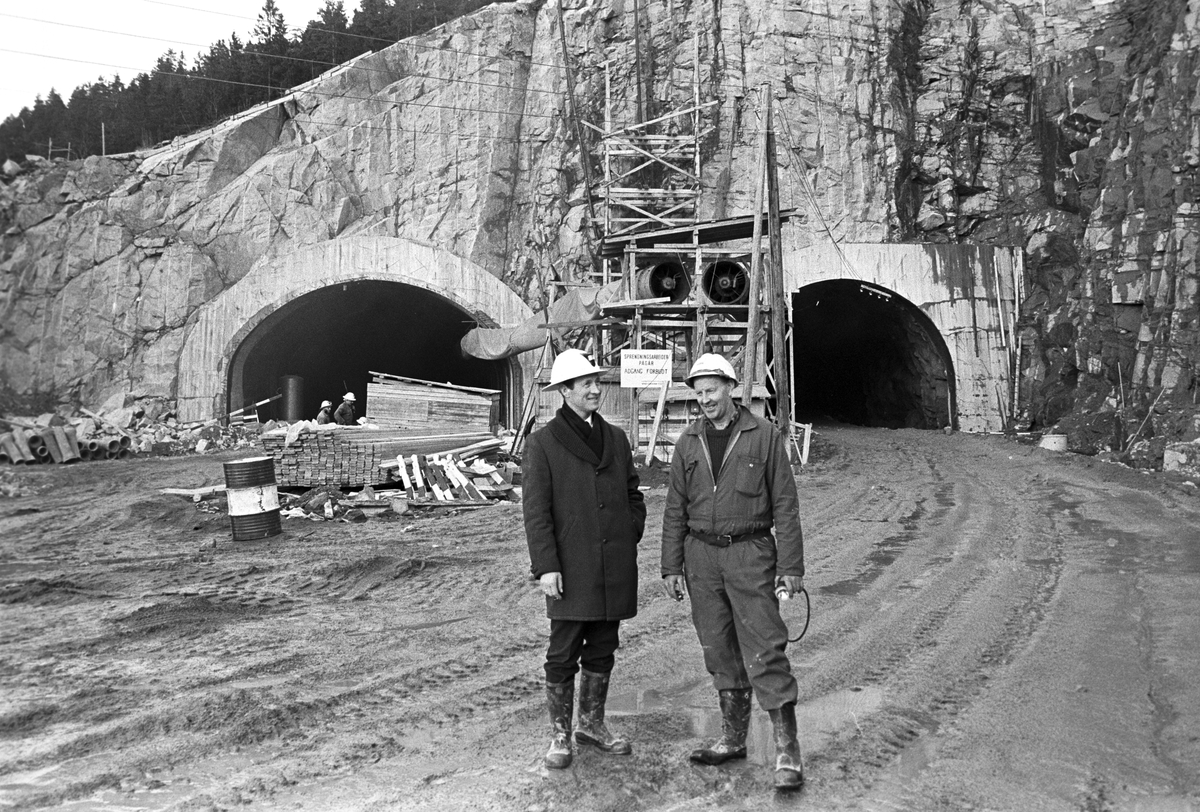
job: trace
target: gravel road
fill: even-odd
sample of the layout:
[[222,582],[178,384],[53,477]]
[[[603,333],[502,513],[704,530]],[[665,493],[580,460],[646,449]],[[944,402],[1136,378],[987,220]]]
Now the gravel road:
[[[716,702],[687,611],[658,592],[658,553],[664,490],[660,471],[647,476],[650,519],[642,550],[639,615],[625,624],[611,691],[609,720],[635,743],[630,758],[583,750],[571,769],[551,775],[539,764],[548,740],[540,667],[549,622],[529,571],[518,504],[410,515],[355,524],[285,520],[283,536],[234,544],[225,517],[157,489],[220,483],[224,456],[146,459],[20,470],[21,484],[36,493],[0,502],[0,807],[13,809],[612,810],[800,809],[909,810],[1200,810],[1200,499],[1193,484],[991,437],[822,426],[809,465],[799,474],[812,606],[811,628],[790,652],[800,687],[799,721],[808,781],[802,793],[777,796],[771,788],[769,721],[756,708],[747,762],[718,768],[692,766],[685,754],[720,728]],[[792,600],[783,611],[795,630],[804,622],[803,603]]]

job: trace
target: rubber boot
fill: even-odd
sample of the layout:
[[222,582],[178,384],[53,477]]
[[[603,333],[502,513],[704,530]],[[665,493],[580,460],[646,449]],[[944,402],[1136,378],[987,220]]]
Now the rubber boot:
[[785,790],[799,789],[804,783],[803,769],[797,735],[797,727],[794,703],[788,703],[777,709],[768,711],[773,726],[776,754],[776,763],[774,777],[774,785],[776,789]]
[[719,741],[708,747],[695,750],[689,755],[692,761],[709,765],[718,765],[731,760],[747,758],[746,741],[748,732],[751,709],[752,689],[719,690],[719,699],[722,716],[722,736]]
[[572,718],[574,707],[574,679],[561,683],[546,683],[547,704],[552,728],[553,738],[544,759],[544,765],[551,769],[563,769],[570,766],[573,756],[571,741]]
[[581,675],[579,694],[579,716],[575,736],[576,743],[593,745],[604,751],[618,755],[629,755],[632,751],[630,742],[611,733],[605,723],[605,707],[609,683],[610,675],[591,672],[583,668]]

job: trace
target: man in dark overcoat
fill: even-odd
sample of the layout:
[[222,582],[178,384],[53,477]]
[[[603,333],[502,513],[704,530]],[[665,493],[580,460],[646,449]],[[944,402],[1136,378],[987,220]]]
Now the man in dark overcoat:
[[575,674],[582,669],[579,692],[579,716],[574,739],[614,754],[630,754],[631,744],[608,730],[604,717],[609,681],[619,643],[618,622],[635,616],[637,605],[637,546],[643,533],[646,510],[627,437],[621,429],[607,423],[598,412],[600,401],[599,370],[578,350],[566,350],[555,359],[548,389],[561,392],[564,404],[548,424],[528,437],[522,464],[524,518],[532,572],[546,598],[550,635],[545,665],[547,703],[554,736],[544,760],[546,767],[562,769],[571,764]]

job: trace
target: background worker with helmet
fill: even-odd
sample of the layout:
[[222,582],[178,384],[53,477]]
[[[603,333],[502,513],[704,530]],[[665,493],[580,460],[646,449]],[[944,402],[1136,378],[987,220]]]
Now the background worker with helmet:
[[745,757],[752,691],[772,720],[776,748],[775,787],[785,790],[801,787],[803,776],[795,719],[797,688],[786,653],[787,627],[780,615],[777,584],[788,597],[802,589],[805,568],[797,491],[784,440],[772,424],[734,402],[731,392],[738,381],[730,363],[720,355],[702,354],[687,377],[704,414],[681,433],[675,447],[663,523],[662,572],[665,592],[677,601],[690,593],[693,622],[718,694],[723,720],[721,740],[691,753],[691,760],[710,765]]
[[347,392],[343,397],[343,401],[336,409],[333,416],[335,424],[351,426],[356,424],[354,410],[355,410],[356,396],[351,392]]
[[599,370],[578,350],[566,350],[555,359],[546,391],[560,391],[564,403],[549,424],[529,435],[522,464],[524,520],[532,572],[545,596],[550,632],[545,664],[547,702],[553,737],[543,763],[549,768],[566,768],[572,761],[572,719],[575,693],[574,676],[582,668],[579,690],[579,718],[574,740],[614,754],[630,754],[630,743],[611,732],[605,724],[605,703],[619,639],[618,622],[635,616],[637,608],[637,546],[643,533],[646,511],[627,436],[600,416]]
[[321,403],[319,412],[316,418],[316,424],[329,424],[331,421],[332,403],[328,400],[323,400]]

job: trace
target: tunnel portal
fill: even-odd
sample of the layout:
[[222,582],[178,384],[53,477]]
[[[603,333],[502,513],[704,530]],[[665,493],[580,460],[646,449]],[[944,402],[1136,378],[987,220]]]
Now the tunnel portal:
[[[283,375],[297,375],[303,378],[302,413],[305,419],[315,418],[321,401],[327,399],[338,405],[344,392],[353,391],[358,399],[357,415],[362,416],[369,406],[365,401],[371,371],[458,385],[502,390],[500,422],[506,422],[507,396],[512,389],[514,372],[509,361],[487,361],[463,356],[458,344],[462,336],[478,323],[471,315],[439,295],[410,285],[388,281],[355,281],[323,287],[295,299],[268,315],[248,333],[233,355],[229,370],[228,404],[231,411],[279,393]],[[283,417],[280,400],[260,410],[261,419]]]
[[933,323],[918,307],[891,291],[855,280],[831,280],[805,286],[793,295],[795,408],[796,418],[804,422],[825,417],[857,425],[896,428],[938,429],[954,425],[954,373],[949,351]]

